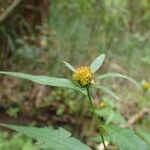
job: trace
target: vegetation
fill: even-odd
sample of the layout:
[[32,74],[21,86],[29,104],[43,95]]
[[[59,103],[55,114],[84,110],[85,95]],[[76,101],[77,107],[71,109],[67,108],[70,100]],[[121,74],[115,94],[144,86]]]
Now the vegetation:
[[[5,2],[2,0],[0,4],[0,73],[7,76],[0,76],[0,121],[2,129],[0,140],[0,149],[32,149],[62,149],[66,150],[75,149],[104,149],[142,150],[150,148],[150,130],[149,126],[150,120],[149,116],[150,110],[150,81],[149,77],[150,53],[149,49],[150,43],[149,35],[150,9],[150,5],[149,0],[143,0],[139,1],[135,0],[107,0],[97,1],[99,0],[63,1],[58,0],[52,1],[48,0],[44,1],[38,1],[8,0]],[[33,138],[34,140],[24,137],[17,133],[5,131],[5,127],[9,128]],[[25,79],[36,83],[31,83],[27,81],[18,80],[18,78]],[[88,63],[99,55],[91,65]],[[36,145],[34,139],[38,141]],[[8,77],[9,75],[17,78]],[[45,76],[38,74],[47,74]],[[19,72],[27,72],[28,74]],[[64,67],[63,62],[67,68]],[[73,145],[79,146],[78,148]]]

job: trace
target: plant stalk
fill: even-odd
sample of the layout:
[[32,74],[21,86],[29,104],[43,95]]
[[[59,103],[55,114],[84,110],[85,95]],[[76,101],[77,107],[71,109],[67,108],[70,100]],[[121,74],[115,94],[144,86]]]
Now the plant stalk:
[[101,127],[99,125],[99,121],[97,116],[95,112],[94,105],[93,107],[92,99],[90,93],[89,87],[86,87],[88,98],[90,103],[90,107],[91,105],[93,115],[96,121],[96,125],[100,133],[101,138],[104,148],[104,150],[106,150],[106,145],[105,144],[103,135],[101,131]]

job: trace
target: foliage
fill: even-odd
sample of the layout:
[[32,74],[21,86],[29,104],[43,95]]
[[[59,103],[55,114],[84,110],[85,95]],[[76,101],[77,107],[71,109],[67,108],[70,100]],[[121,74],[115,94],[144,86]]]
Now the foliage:
[[18,116],[19,111],[20,113],[20,108],[18,107],[13,107],[15,108],[11,107],[7,110],[7,114],[12,117],[17,118]]
[[[57,0],[51,4],[50,8],[50,12],[48,24],[52,29],[52,43],[57,41],[59,43],[59,47],[57,53],[58,57],[62,57],[67,60],[71,62],[82,62],[83,58],[90,59],[100,52],[104,52],[117,62],[123,65],[128,72],[129,70],[131,74],[139,76],[141,71],[146,69],[141,61],[144,58],[149,58],[150,54],[148,49],[149,45],[149,39],[147,35],[149,32],[147,30],[149,22],[150,21],[148,16],[150,15],[149,11],[150,7],[148,0],[143,0],[139,2],[135,0],[132,1],[128,0],[122,2],[121,0],[111,0],[107,1],[103,0],[101,2],[92,0],[92,1],[86,0],[88,1],[83,0],[78,3],[77,1],[73,1],[70,3],[66,0],[62,2]],[[149,70],[144,76],[148,78]],[[61,53],[59,53],[59,48],[61,49]]]
[[36,75],[32,75],[21,73],[12,72],[8,72],[0,71],[1,74],[4,74],[16,77],[23,79],[29,80],[35,82],[39,84],[53,86],[59,87],[70,88],[75,90],[80,91],[84,93],[85,93],[81,88],[73,84],[70,80],[62,78],[58,78],[45,76]]
[[148,150],[148,146],[145,143],[145,142],[140,139],[132,130],[118,127],[113,125],[105,125],[104,128],[107,132],[105,138],[108,141],[112,143],[117,145],[118,146],[120,150]]
[[98,79],[103,79],[110,78],[114,77],[112,78],[119,77],[123,78],[129,81],[134,84],[137,88],[141,88],[139,87],[139,83],[138,85],[137,82],[130,77],[128,77],[128,76],[117,73],[105,73],[107,74],[103,74],[98,77]]
[[[22,73],[12,72],[0,71],[0,74],[3,74],[16,77],[23,79],[29,80],[43,85],[46,85],[59,87],[70,88],[81,92],[86,95],[85,90],[85,89],[80,87],[77,85],[73,83],[74,82],[65,78],[61,78],[51,77],[39,75],[31,75]],[[91,65],[91,70],[92,68],[94,72],[95,71],[101,66],[105,56],[106,55],[102,54],[96,58]],[[110,73],[105,75],[101,75],[102,77],[103,78],[118,77],[125,78],[132,82],[136,85],[138,86],[138,84],[135,80],[128,77],[124,75],[114,73]],[[114,97],[117,98],[113,92],[107,88],[100,86],[96,86],[98,85],[94,84],[93,88],[97,88],[101,89],[109,94]],[[68,62],[67,65],[70,68],[71,65]],[[99,80],[101,77],[98,77]],[[72,66],[71,69],[72,71]],[[66,65],[66,62],[65,63]]]
[[38,146],[42,148],[43,149],[61,150],[75,150],[80,149],[85,150],[89,150],[91,149],[87,146],[83,144],[78,140],[72,137],[69,136],[71,136],[70,132],[67,131],[61,128],[55,130],[51,128],[44,128],[28,127],[18,126],[12,125],[0,124],[1,126],[6,127],[21,133],[26,135],[37,140],[38,142]]
[[26,137],[19,135],[21,134],[16,133],[10,136],[8,132],[4,132],[0,131],[0,149],[3,150],[11,150],[9,149],[14,150],[39,150],[39,148],[35,146],[30,138],[26,138]]
[[95,109],[98,116],[101,117],[105,120],[105,124],[109,124],[114,123],[112,124],[122,125],[126,123],[126,120],[116,107],[118,103],[116,102],[118,101],[113,101],[109,98],[105,96],[104,95],[101,99],[101,101],[100,106],[96,107]]
[[137,133],[148,145],[149,147],[150,145],[150,133],[147,133],[143,131],[138,131]]
[[[130,130],[126,129],[124,129],[114,126],[104,125],[97,120],[98,119],[96,115],[94,107],[93,107],[91,95],[89,89],[91,87],[96,88],[99,86],[95,86],[98,83],[94,83],[94,86],[91,86],[93,83],[89,83],[82,87],[71,80],[70,80],[63,78],[50,77],[46,76],[41,76],[37,75],[35,76],[27,74],[13,72],[9,72],[1,71],[0,73],[3,74],[29,80],[43,85],[47,85],[59,87],[65,87],[79,91],[88,96],[93,115],[95,117],[96,121],[97,128],[99,129],[102,142],[105,148],[106,148],[104,141],[103,135],[101,131],[102,128],[106,130],[106,131],[109,135],[108,138],[109,138],[111,142],[116,144],[123,150],[130,150],[141,149],[146,150],[147,148],[146,144],[137,136]],[[61,149],[67,150],[73,149],[71,150],[78,149],[90,149],[89,147],[83,144],[82,144],[77,140],[73,138],[68,138],[70,137],[70,133],[61,128],[57,130],[55,130],[47,128],[43,128],[41,129],[33,127],[25,127],[10,125],[5,124],[1,124],[1,126],[7,127],[19,132],[20,132],[37,140],[38,141],[40,146],[45,149],[50,148],[56,150]],[[89,69],[92,69],[94,73],[95,72],[100,68],[104,60],[104,54],[102,54],[96,58],[92,63],[90,67],[92,67]],[[139,84],[134,80],[126,76],[118,74],[111,73],[109,74],[102,75],[102,78],[118,77],[122,77],[134,83]],[[114,94],[104,87],[100,87],[100,89],[104,89],[106,91],[111,95]],[[69,63],[63,62],[73,71],[74,69]],[[81,76],[84,81],[84,77],[81,71]],[[110,116],[110,117],[107,122],[107,123],[112,119],[109,119],[113,116]],[[79,146],[78,148],[73,146],[75,145]],[[87,93],[84,93],[86,89]],[[83,72],[84,74],[87,72]]]
[[[107,1],[103,0],[99,1],[91,0],[81,0],[80,2],[74,1],[68,2],[68,0],[60,1],[61,0],[56,0],[47,5],[45,9],[39,6],[33,5],[28,2],[24,2],[23,12],[28,5],[38,8],[38,14],[36,9],[28,16],[18,13],[4,26],[1,29],[1,35],[7,40],[7,44],[14,59],[13,64],[18,64],[19,60],[21,59],[26,62],[33,62],[31,63],[24,63],[23,68],[33,67],[40,65],[51,72],[60,74],[61,66],[55,60],[58,58],[69,61],[73,63],[79,63],[83,62],[83,57],[85,61],[92,58],[101,52],[104,52],[128,71],[131,75],[142,78],[144,75],[144,78],[149,76],[149,72],[148,68],[150,52],[149,51],[149,27],[150,15],[149,11],[150,9],[149,0],[134,1],[126,0],[125,1],[119,0],[109,0]],[[38,15],[44,16],[42,12],[48,9],[49,7],[46,17],[43,22],[34,22],[35,18],[34,17]],[[39,63],[39,58],[44,57],[46,53],[46,57],[47,63]],[[144,70],[145,74],[141,74]],[[4,5],[6,3],[0,2]],[[39,34],[37,36],[37,29]],[[43,45],[45,45],[43,49]],[[19,67],[17,66],[13,68]]]
[[[66,60],[73,64],[77,64],[84,63],[84,65],[98,54],[104,52],[107,54],[106,64],[101,69],[101,74],[107,70],[112,73],[107,73],[99,76],[96,82],[98,84],[91,87],[94,92],[93,95],[96,100],[98,96],[104,93],[111,96],[103,99],[103,96],[97,99],[105,103],[106,107],[104,108],[96,108],[96,112],[99,118],[104,118],[107,124],[114,123],[119,125],[125,122],[123,115],[128,119],[132,114],[138,112],[142,106],[150,106],[149,99],[149,91],[145,93],[138,91],[138,93],[131,92],[128,86],[124,80],[118,80],[118,76],[128,80],[139,88],[139,84],[127,76],[114,73],[117,69],[117,72],[131,75],[133,77],[139,80],[145,79],[148,83],[150,71],[149,67],[150,61],[150,37],[149,39],[150,5],[149,0],[124,0],[126,1],[118,0],[88,0],[72,1],[64,0],[62,1],[58,0],[47,2],[48,0],[43,1],[47,5],[45,6],[41,5],[42,1],[32,4],[32,1],[25,1],[23,6],[4,26],[0,26],[0,66],[1,70],[9,70],[21,70],[24,72],[32,72],[32,74],[38,74],[44,73],[50,75],[57,75],[57,77],[64,77],[67,73],[62,69],[62,65],[55,61],[59,58],[62,60]],[[62,90],[60,95],[57,89],[50,88],[49,97],[42,97],[40,107],[47,106],[47,107],[59,99],[56,109],[56,114],[61,116],[63,112],[68,115],[68,107],[70,112],[77,112],[80,107],[75,107],[74,103],[78,101],[78,105],[81,104],[79,100],[85,100],[84,95],[79,96],[71,90]],[[28,86],[25,90],[24,87],[26,83],[24,81],[20,89],[19,85],[16,93],[14,88],[9,87],[5,90],[10,89],[5,95],[9,95],[8,99],[14,102],[12,94],[8,92],[12,89],[13,95],[21,93],[21,97],[14,98],[22,104],[22,101],[29,99],[29,103],[33,104],[28,97],[24,96],[22,92],[31,89],[33,84],[27,84]],[[17,117],[18,111],[16,108],[10,107],[7,111],[8,116]],[[0,14],[2,14],[10,0],[0,0]],[[111,89],[102,85],[105,82],[110,83],[111,79],[107,82],[105,77],[116,77],[113,80]],[[123,114],[117,109],[118,102],[127,113]],[[84,90],[78,87],[74,86],[73,87],[76,91],[80,91],[84,94],[86,94]],[[139,136],[140,136],[147,141],[149,135],[140,133]],[[64,63],[74,72],[74,67],[65,61]],[[42,82],[37,76],[33,75],[32,80],[37,79],[36,83]],[[72,83],[67,79],[67,88],[71,87]],[[138,123],[143,130],[144,127],[140,125],[146,120],[142,119]],[[5,96],[2,96],[2,103],[6,103]],[[149,132],[149,121],[146,126]],[[24,74],[24,79],[28,77],[28,74]],[[121,93],[122,95],[115,94],[116,91]],[[70,97],[77,101],[70,101]],[[128,108],[133,102],[134,106]],[[111,97],[118,101],[112,101]],[[52,85],[52,81],[50,81],[50,85]],[[75,115],[72,113],[71,117]],[[13,73],[11,75],[17,75]],[[53,109],[53,107],[48,108]]]

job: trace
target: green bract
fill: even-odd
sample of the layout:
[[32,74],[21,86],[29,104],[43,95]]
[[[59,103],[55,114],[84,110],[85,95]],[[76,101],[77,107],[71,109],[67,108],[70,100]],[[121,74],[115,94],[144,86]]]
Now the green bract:
[[99,69],[104,61],[105,57],[105,54],[102,54],[96,58],[92,63],[90,67],[94,74],[98,69]]

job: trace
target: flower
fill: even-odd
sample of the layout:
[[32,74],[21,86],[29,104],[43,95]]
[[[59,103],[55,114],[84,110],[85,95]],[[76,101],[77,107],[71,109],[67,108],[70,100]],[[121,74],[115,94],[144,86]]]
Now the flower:
[[148,82],[144,82],[143,85],[143,90],[146,91],[150,90],[150,83]]
[[48,44],[47,40],[43,38],[42,40],[41,38],[40,45],[42,48],[46,48],[47,44]]
[[76,68],[74,72],[73,73],[72,77],[73,81],[74,81],[80,85],[82,87],[83,87],[87,86],[91,84],[93,79],[93,73],[91,69],[89,67],[85,66],[81,66],[81,67]]
[[102,102],[99,104],[99,108],[105,108],[106,107],[106,103]]

